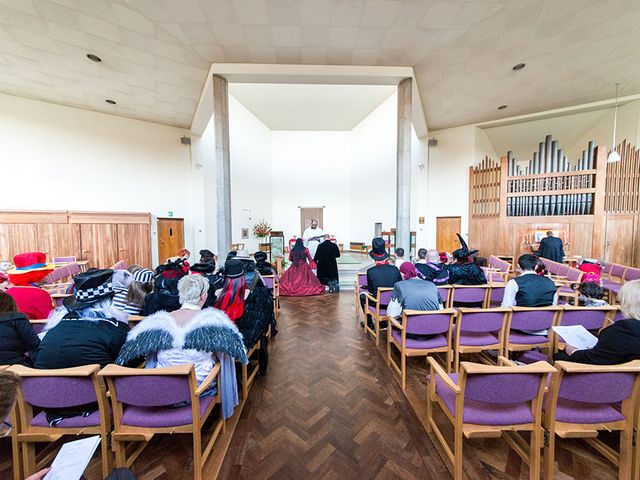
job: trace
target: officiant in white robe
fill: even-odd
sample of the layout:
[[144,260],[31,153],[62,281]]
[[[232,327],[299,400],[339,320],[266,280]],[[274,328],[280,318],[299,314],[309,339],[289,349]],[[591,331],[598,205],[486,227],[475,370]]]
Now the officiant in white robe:
[[324,239],[323,237],[325,234],[322,229],[318,225],[318,221],[312,218],[310,226],[303,232],[302,237],[305,243],[305,246],[308,248],[312,258],[315,256],[316,250],[318,246]]

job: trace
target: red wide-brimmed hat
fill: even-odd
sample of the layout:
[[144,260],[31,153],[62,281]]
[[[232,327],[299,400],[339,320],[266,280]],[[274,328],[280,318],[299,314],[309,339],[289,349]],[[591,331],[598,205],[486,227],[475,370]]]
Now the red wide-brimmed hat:
[[15,285],[25,285],[38,282],[48,275],[51,271],[55,269],[55,265],[46,263],[46,254],[42,252],[26,252],[14,256],[14,268],[8,271],[10,281]]

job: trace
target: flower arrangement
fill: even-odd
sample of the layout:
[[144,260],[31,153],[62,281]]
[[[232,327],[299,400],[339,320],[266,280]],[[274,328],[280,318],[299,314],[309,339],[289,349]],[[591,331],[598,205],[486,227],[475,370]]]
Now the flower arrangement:
[[258,238],[267,238],[270,234],[272,229],[270,224],[266,220],[262,219],[262,220],[255,224],[253,228],[253,234]]

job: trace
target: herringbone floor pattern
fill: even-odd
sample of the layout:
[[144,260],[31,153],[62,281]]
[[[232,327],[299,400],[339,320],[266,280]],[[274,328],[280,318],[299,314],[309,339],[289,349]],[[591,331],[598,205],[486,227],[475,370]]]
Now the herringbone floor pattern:
[[447,471],[407,401],[374,346],[356,326],[353,314],[352,295],[346,293],[310,298],[283,298],[280,320],[280,334],[276,337],[268,375],[257,382],[246,405],[219,475],[224,479],[247,478],[299,479],[448,478]]

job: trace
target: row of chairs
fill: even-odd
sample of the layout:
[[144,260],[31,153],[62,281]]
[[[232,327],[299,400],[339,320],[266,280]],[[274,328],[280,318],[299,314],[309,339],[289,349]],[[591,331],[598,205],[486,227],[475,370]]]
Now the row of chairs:
[[[543,471],[545,480],[555,479],[555,438],[583,438],[597,451],[618,467],[620,480],[640,479],[640,360],[617,366],[597,366],[558,361],[554,367],[543,361],[520,367],[504,357],[499,357],[499,365],[495,366],[466,362],[462,362],[459,375],[447,373],[433,358],[428,357],[429,373],[427,380],[427,431],[434,436],[442,446],[453,468],[454,480],[461,480],[463,473],[463,439],[503,437],[529,466],[529,479],[540,478],[541,449],[544,448]],[[453,447],[446,439],[435,418],[434,406],[439,408],[453,428]],[[620,431],[619,445],[616,450],[597,438],[600,431]],[[530,436],[529,445],[520,432],[527,432]],[[635,453],[633,446],[635,428]]]
[[[101,435],[102,476],[106,477],[112,469],[113,462],[109,450],[110,443],[114,451],[116,467],[130,467],[155,435],[181,433],[193,436],[193,452],[194,480],[202,479],[202,468],[212,450],[217,437],[226,430],[223,415],[214,422],[213,431],[204,448],[202,427],[216,406],[221,404],[222,379],[219,363],[198,387],[193,363],[161,369],[142,369],[109,365],[101,370],[98,364],[55,370],[41,370],[15,365],[7,368],[23,378],[16,405],[11,415],[11,422],[14,426],[11,434],[13,458],[13,479],[18,480],[32,474],[43,466],[37,465],[35,443],[53,443],[65,435]],[[88,416],[77,416],[64,419],[56,426],[49,426],[44,409],[72,409],[94,404],[96,410]],[[217,390],[214,396],[199,396],[214,383]]]
[[[448,309],[433,311],[404,311],[400,320],[388,316],[387,343],[387,364],[399,375],[402,388],[406,389],[406,362],[409,357],[443,354],[446,371],[459,372],[460,356],[467,354],[476,354],[486,363],[495,363],[489,352],[497,352],[507,358],[515,352],[525,352],[538,349],[546,350],[548,360],[564,345],[564,340],[552,330],[552,326],[565,326],[580,325],[595,333],[620,317],[619,310],[613,306],[592,307],[552,306],[535,308],[518,307],[485,309],[471,308]],[[392,354],[393,348],[400,354],[400,364],[396,363]],[[531,334],[524,331],[543,331],[547,334]]]
[[609,293],[610,304],[619,291],[623,284],[629,281],[640,279],[640,268],[635,268],[619,264],[609,263],[605,263],[603,267],[602,285]]

